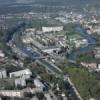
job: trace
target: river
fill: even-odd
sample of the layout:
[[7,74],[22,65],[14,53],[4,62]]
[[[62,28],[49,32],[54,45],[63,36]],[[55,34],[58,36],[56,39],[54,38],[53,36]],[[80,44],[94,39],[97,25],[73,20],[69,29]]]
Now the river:
[[71,52],[68,57],[69,57],[70,60],[74,60],[75,62],[76,58],[76,57],[78,53],[82,54],[90,52],[96,47],[96,42],[94,38],[86,32],[87,31],[80,26],[78,26],[75,28],[76,32],[80,33],[81,36],[88,40],[88,44],[89,42],[88,46],[87,46],[83,48],[83,47]]

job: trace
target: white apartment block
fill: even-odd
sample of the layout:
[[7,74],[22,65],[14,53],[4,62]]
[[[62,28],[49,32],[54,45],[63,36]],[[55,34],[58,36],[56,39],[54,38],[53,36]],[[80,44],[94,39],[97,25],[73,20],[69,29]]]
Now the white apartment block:
[[42,32],[46,33],[47,32],[58,32],[63,30],[63,26],[56,26],[52,27],[42,27]]
[[13,90],[0,90],[0,95],[4,96],[13,97],[23,97],[23,91]]
[[15,77],[22,77],[26,78],[31,76],[32,74],[32,73],[29,69],[26,69],[18,71],[10,73],[9,74],[10,78]]

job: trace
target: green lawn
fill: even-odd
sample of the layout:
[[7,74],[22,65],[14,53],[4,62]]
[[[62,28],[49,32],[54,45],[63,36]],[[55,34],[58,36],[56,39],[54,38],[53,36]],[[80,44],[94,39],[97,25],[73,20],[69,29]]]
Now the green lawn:
[[96,100],[100,100],[100,76],[99,78],[100,74],[100,73],[89,73],[87,69],[80,67],[81,68],[75,67],[67,67],[64,69],[64,73],[68,74],[66,73],[68,73],[71,79],[75,85],[80,94],[84,99],[85,100],[89,100],[90,97],[94,97]]
[[93,53],[87,53],[85,54],[78,54],[77,57],[77,61],[80,62],[85,62],[89,63],[94,62],[95,64],[96,60],[93,55]]
[[66,32],[68,31],[60,31],[62,32],[57,32],[57,35],[66,35]]

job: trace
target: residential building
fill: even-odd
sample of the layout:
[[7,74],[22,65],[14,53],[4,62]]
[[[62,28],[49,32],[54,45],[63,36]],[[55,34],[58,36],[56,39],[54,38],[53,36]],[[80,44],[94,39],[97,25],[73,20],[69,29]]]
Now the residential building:
[[34,84],[36,87],[37,88],[41,88],[43,91],[44,86],[45,87],[43,83],[38,79],[36,79],[38,78],[34,79]]
[[7,73],[5,69],[1,69],[3,70],[0,70],[0,78],[7,78]]
[[32,72],[28,69],[23,69],[25,70],[21,70],[19,71],[13,72],[9,74],[10,78],[15,77],[22,77],[26,78],[31,76],[32,74]]
[[35,96],[30,99],[31,100],[40,100]]
[[23,91],[15,90],[0,90],[0,95],[4,96],[13,97],[23,97]]
[[45,95],[46,99],[48,100],[52,100],[52,98],[50,94],[48,93],[46,94]]
[[42,27],[42,32],[46,33],[47,32],[58,32],[63,30],[63,26],[56,26],[52,27]]
[[0,49],[0,56],[1,58],[5,57],[5,55]]
[[24,86],[26,86],[26,80],[22,78],[19,78],[15,79],[15,86],[17,87],[19,85],[23,87]]
[[94,52],[95,56],[95,58],[100,58],[100,48],[96,48]]

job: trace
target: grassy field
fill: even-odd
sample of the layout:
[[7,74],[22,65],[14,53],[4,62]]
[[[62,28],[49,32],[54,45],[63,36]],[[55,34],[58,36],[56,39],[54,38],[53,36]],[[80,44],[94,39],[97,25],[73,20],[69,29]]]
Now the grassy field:
[[80,94],[83,98],[85,100],[90,100],[88,99],[92,97],[95,98],[96,100],[100,100],[100,76],[99,78],[100,74],[100,73],[92,73],[88,72],[88,70],[84,68],[80,67],[67,67],[64,69],[64,73],[69,74],[69,75],[71,79],[75,85]]

